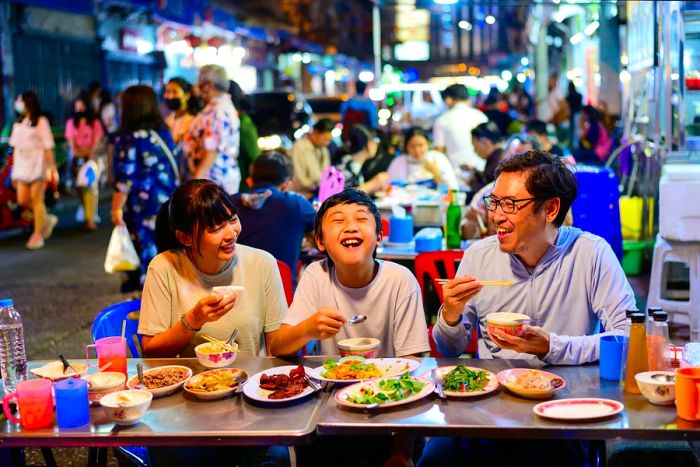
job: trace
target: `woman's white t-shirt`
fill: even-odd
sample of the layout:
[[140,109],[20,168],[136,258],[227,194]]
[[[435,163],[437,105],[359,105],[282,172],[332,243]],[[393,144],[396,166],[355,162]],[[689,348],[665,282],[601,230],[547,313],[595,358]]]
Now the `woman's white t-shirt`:
[[276,261],[272,255],[259,249],[237,244],[235,257],[229,266],[216,275],[208,275],[198,270],[183,251],[173,250],[159,254],[150,262],[143,291],[138,332],[143,335],[152,336],[165,331],[171,327],[201,299],[212,294],[212,286],[244,286],[244,291],[233,309],[217,321],[205,324],[179,355],[189,357],[194,355],[194,347],[204,342],[200,334],[205,334],[221,340],[227,340],[234,328],[238,329],[237,342],[242,355],[258,356],[264,348],[264,334],[278,329],[288,310],[282,284]]
[[13,163],[11,179],[27,183],[44,179],[46,170],[45,151],[49,150],[54,148],[54,141],[48,120],[44,117],[39,117],[36,127],[32,126],[30,120],[26,119],[21,122],[15,122],[12,127],[9,143],[13,148]]

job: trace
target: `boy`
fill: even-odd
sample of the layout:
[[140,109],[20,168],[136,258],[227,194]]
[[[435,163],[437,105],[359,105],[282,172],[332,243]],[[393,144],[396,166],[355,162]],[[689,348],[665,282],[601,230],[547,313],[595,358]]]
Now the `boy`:
[[[338,355],[337,342],[346,338],[367,337],[376,338],[381,341],[379,357],[418,355],[429,350],[429,345],[420,289],[416,279],[409,270],[402,266],[374,259],[377,244],[381,241],[381,219],[377,208],[367,194],[354,188],[329,197],[318,211],[315,223],[315,235],[318,248],[326,253],[327,258],[309,265],[302,277],[289,312],[271,346],[271,354],[276,356],[296,354],[309,340],[320,339],[320,353],[324,355]],[[367,320],[361,324],[344,326],[348,318],[358,314],[366,314]]]

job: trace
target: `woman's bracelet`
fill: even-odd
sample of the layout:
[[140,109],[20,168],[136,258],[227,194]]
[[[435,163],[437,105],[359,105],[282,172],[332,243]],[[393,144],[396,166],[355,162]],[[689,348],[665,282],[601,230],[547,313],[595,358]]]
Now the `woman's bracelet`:
[[194,332],[198,332],[201,330],[201,326],[200,328],[195,328],[190,325],[186,320],[185,317],[185,315],[183,314],[180,319],[183,325],[190,331]]

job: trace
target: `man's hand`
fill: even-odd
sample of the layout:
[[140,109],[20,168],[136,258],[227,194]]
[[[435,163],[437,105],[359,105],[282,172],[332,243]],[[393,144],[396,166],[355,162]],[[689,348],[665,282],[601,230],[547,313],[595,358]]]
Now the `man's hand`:
[[453,326],[458,323],[465,305],[482,289],[482,285],[472,276],[465,275],[451,280],[443,285],[443,292],[444,302],[442,308],[442,315],[447,324]]
[[512,350],[522,353],[526,353],[535,355],[539,357],[543,357],[549,353],[550,347],[550,342],[549,333],[539,327],[523,325],[521,329],[525,332],[522,337],[514,336],[497,329],[487,332],[494,343],[503,349]]
[[322,308],[304,321],[304,326],[306,334],[310,339],[318,339],[323,340],[335,336],[340,330],[342,326],[346,321],[345,317],[337,310],[330,308]]

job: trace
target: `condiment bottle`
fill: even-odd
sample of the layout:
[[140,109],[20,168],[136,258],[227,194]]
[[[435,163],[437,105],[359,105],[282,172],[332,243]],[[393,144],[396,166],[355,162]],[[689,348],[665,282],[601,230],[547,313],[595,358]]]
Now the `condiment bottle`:
[[446,214],[445,234],[446,242],[446,247],[449,249],[459,249],[461,245],[461,223],[462,213],[461,208],[457,200],[457,190],[450,190],[449,199],[449,203]]
[[626,370],[626,365],[629,343],[630,332],[630,328],[632,323],[631,319],[631,315],[639,312],[636,310],[626,310],[625,313],[626,314],[625,327],[624,335],[626,339],[624,343],[621,356],[622,360],[621,364],[620,383],[624,386]]
[[639,394],[640,392],[635,379],[635,375],[648,370],[647,344],[646,340],[645,317],[644,313],[631,313],[631,319],[632,323],[630,329],[630,334],[625,377],[624,391],[626,392]]
[[669,345],[668,314],[663,311],[654,311],[654,320],[651,329],[651,333],[648,337],[648,352],[649,370],[670,371],[671,365],[667,353]]
[[646,332],[647,338],[648,340],[650,335],[651,337],[651,331],[654,320],[653,316],[655,315],[653,314],[659,311],[662,311],[662,308],[654,307],[652,307],[647,309],[646,326]]

